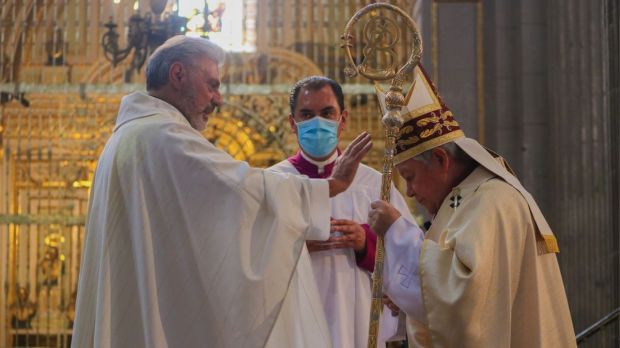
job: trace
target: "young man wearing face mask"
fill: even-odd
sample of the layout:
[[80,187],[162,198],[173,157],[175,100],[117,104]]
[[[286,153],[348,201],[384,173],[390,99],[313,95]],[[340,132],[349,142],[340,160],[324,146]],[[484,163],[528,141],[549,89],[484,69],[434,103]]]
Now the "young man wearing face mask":
[[[290,342],[279,342],[280,346],[308,347],[312,344],[299,335],[301,328],[321,322],[321,313],[316,311],[323,309],[333,348],[350,348],[366,346],[367,341],[371,295],[370,277],[374,264],[376,236],[365,222],[368,217],[370,203],[380,197],[381,174],[368,166],[360,165],[353,183],[344,193],[332,199],[331,236],[328,241],[308,241],[301,255],[293,281],[302,283],[297,288],[306,290],[303,294],[290,292],[285,299],[280,317],[291,319],[277,321],[273,332],[281,330],[289,333]],[[344,98],[341,87],[334,80],[319,76],[311,76],[298,81],[291,91],[289,123],[298,140],[300,150],[293,156],[275,165],[271,169],[282,172],[302,175],[312,178],[328,178],[339,155],[338,145],[348,119],[348,113],[344,106]],[[387,339],[395,330],[398,318],[392,316],[386,308],[381,325],[380,341]],[[392,186],[392,202],[405,219],[415,223],[401,194]]]

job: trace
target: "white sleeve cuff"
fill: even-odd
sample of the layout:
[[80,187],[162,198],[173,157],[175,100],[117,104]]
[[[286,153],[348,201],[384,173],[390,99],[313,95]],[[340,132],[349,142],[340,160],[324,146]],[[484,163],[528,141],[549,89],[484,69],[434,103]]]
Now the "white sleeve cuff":
[[[409,239],[415,238],[419,237],[417,232],[422,232],[417,225],[414,225],[409,222],[401,215],[388,229],[386,232],[386,239],[390,239],[396,244],[401,244]],[[421,238],[423,239],[423,234]],[[410,234],[410,236],[407,235]]]
[[419,275],[419,257],[424,238],[424,234],[418,226],[404,218],[400,217],[391,225],[386,234],[385,243],[384,282],[385,291],[395,304],[404,311],[407,315],[412,317],[421,322],[426,322],[425,313],[422,298]]

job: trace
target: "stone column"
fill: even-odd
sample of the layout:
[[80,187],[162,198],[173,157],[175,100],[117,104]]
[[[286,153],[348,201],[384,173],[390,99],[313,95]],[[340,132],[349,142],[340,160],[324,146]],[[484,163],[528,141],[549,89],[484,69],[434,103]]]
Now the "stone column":
[[[548,43],[547,50],[549,113],[551,130],[549,134],[552,166],[550,185],[552,206],[550,222],[558,237],[561,251],[558,257],[562,271],[576,331],[580,331],[620,305],[618,246],[619,230],[618,217],[620,213],[617,194],[620,181],[618,170],[618,83],[618,1],[596,0],[591,1],[569,0],[552,0],[547,3]],[[618,344],[618,324],[616,323],[588,340],[582,347],[612,347]],[[615,114],[611,109],[615,99]]]

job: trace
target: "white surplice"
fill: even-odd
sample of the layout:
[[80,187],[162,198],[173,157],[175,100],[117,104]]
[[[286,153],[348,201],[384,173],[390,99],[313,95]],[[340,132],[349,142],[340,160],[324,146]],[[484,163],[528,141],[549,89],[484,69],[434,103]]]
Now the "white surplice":
[[[334,348],[350,348],[365,347],[367,343],[371,297],[371,283],[370,274],[356,264],[355,255],[353,249],[335,249],[309,253],[311,268],[301,264],[305,257],[300,258],[297,274],[300,278],[309,279],[311,275],[303,274],[312,268],[318,289],[318,295],[324,309]],[[331,216],[336,219],[347,219],[362,224],[367,222],[371,202],[380,199],[381,181],[381,174],[375,170],[361,164],[353,182],[346,191],[331,199]],[[293,294],[289,294],[285,300],[282,313],[276,324],[276,330],[281,325],[280,321],[288,321],[288,331],[292,333],[289,341],[302,342],[303,337],[295,336],[294,323],[304,323],[309,315],[316,315],[291,305],[285,305]],[[409,226],[417,226],[402,195],[392,186],[391,195],[391,203],[402,213],[402,219],[409,221]],[[388,339],[387,328],[395,330],[398,324],[398,317],[392,317],[388,310],[384,310],[381,322],[380,338]],[[287,159],[270,168],[281,172],[299,175],[299,171]],[[294,347],[312,347],[308,342]],[[305,247],[301,255],[308,253]],[[385,346],[384,342],[380,342],[379,346]],[[296,295],[299,297],[307,295]]]
[[305,240],[328,238],[330,210],[328,183],[324,180],[315,180],[251,168],[247,163],[235,160],[209,142],[197,131],[192,128],[180,112],[168,103],[137,91],[123,98],[114,132],[103,150],[97,167],[91,192],[85,242],[80,274],[72,347],[133,348],[150,347],[263,347],[278,316]]

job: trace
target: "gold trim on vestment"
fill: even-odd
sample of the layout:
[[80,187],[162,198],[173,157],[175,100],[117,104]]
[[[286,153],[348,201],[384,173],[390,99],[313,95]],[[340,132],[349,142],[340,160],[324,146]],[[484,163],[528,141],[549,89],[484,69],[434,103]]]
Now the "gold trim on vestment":
[[394,165],[397,165],[426,151],[449,142],[461,137],[465,136],[462,130],[458,129],[460,130],[453,131],[422,143],[404,151],[394,156]]
[[546,249],[548,253],[559,253],[559,247],[557,241],[557,240],[554,235],[549,235],[543,234],[541,233],[545,241],[545,243]]
[[[412,119],[437,110],[441,110],[442,106],[437,95],[431,86],[429,81],[419,67],[414,70],[415,74],[414,81],[405,98],[405,103],[404,107],[409,107],[409,103],[412,96],[418,80],[422,80],[428,94],[433,102],[400,115],[404,123]],[[375,82],[375,89],[377,94],[382,96],[381,98],[384,104],[385,102],[385,91],[378,82]]]
[[[428,80],[424,74],[421,70],[416,70],[420,76],[420,80],[422,80],[427,91],[433,101],[433,103],[414,109],[403,115],[400,115],[404,123],[412,119],[428,113],[432,111],[438,110],[442,109],[442,106],[436,93],[435,93]],[[417,81],[418,77],[414,80]]]

